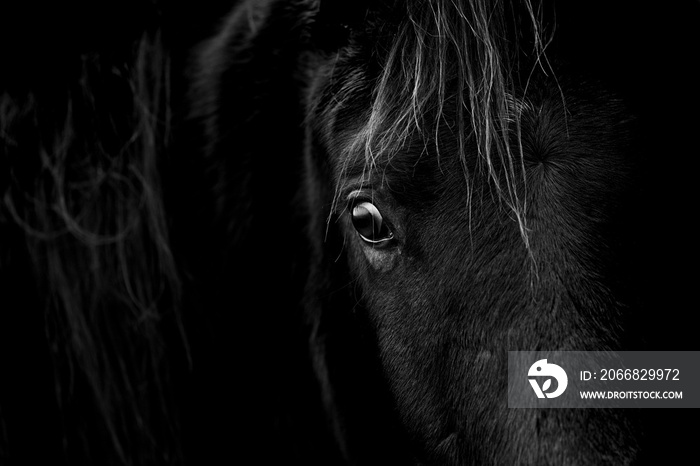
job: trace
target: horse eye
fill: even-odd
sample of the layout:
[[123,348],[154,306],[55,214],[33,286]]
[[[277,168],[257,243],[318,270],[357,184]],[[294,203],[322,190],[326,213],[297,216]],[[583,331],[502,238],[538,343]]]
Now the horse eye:
[[366,242],[373,244],[377,244],[386,242],[392,239],[393,235],[386,225],[378,209],[371,202],[362,202],[355,204],[352,208],[352,222],[354,227],[362,239]]

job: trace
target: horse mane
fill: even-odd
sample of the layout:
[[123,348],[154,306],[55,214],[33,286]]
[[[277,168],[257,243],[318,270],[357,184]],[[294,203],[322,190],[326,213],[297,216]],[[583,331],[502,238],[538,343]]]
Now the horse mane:
[[168,373],[165,362],[166,328],[183,335],[177,311],[180,285],[170,245],[159,172],[160,156],[168,140],[169,61],[158,32],[148,32],[130,44],[131,49],[113,53],[83,52],[65,80],[57,79],[48,88],[6,89],[0,96],[0,163],[7,178],[0,180],[0,228],[15,229],[23,237],[40,298],[48,344],[54,367],[56,398],[69,431],[66,438],[69,454],[124,464],[172,464],[180,456],[175,425],[169,414]]
[[[376,168],[377,160],[389,157],[405,146],[416,133],[426,142],[434,138],[436,154],[440,156],[438,134],[445,124],[457,138],[460,158],[469,188],[468,196],[470,205],[473,185],[467,162],[467,146],[473,139],[479,157],[499,195],[515,213],[524,242],[528,245],[525,215],[526,207],[522,149],[512,148],[515,134],[516,147],[520,145],[520,116],[527,103],[515,97],[514,72],[517,66],[517,41],[525,36],[521,32],[529,29],[532,37],[526,41],[533,46],[532,55],[539,66],[548,67],[544,55],[546,45],[542,28],[542,12],[529,0],[522,0],[521,5],[483,0],[412,0],[401,4],[407,11],[394,33],[374,91],[368,119],[347,149],[348,153],[365,153],[365,174]],[[523,15],[530,24],[520,24]],[[339,107],[344,103],[340,97]]]

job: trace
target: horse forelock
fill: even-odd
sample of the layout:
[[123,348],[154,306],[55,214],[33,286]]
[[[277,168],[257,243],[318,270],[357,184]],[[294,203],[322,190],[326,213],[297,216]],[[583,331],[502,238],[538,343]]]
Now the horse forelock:
[[[483,0],[433,0],[406,2],[397,7],[406,9],[390,34],[382,27],[373,53],[380,59],[378,76],[363,76],[372,86],[371,107],[366,111],[364,125],[354,130],[353,135],[343,149],[341,173],[336,202],[352,160],[363,159],[365,177],[405,147],[415,137],[433,146],[438,157],[442,156],[438,136],[445,125],[458,141],[458,153],[467,183],[469,200],[475,173],[470,172],[467,162],[468,153],[475,146],[479,165],[483,166],[498,194],[514,213],[525,244],[529,248],[525,214],[524,171],[522,150],[512,148],[520,146],[520,120],[523,109],[527,106],[524,96],[517,96],[515,81],[520,31],[529,30],[533,36],[525,41],[533,45],[532,55],[536,64],[543,65],[544,45],[540,15],[530,0],[524,0],[513,5]],[[357,87],[362,87],[350,83],[338,89],[330,103],[327,121],[334,121],[334,116],[357,97]],[[522,23],[509,17],[512,13],[525,17]]]

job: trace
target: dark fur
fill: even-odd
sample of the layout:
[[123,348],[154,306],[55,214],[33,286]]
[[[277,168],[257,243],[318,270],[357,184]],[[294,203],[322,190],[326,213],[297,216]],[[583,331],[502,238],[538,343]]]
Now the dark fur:
[[[2,55],[9,71],[0,74],[0,364],[0,464],[214,464],[236,462],[327,464],[654,464],[685,461],[698,435],[692,411],[512,410],[505,407],[505,355],[511,349],[697,349],[697,321],[685,302],[694,295],[696,279],[677,264],[697,259],[696,236],[688,218],[695,208],[697,73],[688,57],[697,53],[697,4],[678,11],[635,2],[570,4],[516,2],[454,1],[369,1],[261,0],[219,5],[117,4],[83,12],[93,21],[72,20],[73,4],[36,19],[32,12],[14,11],[0,18],[17,18],[16,29],[2,28]],[[397,242],[374,251],[360,240],[349,219],[348,191],[361,187],[391,224]],[[119,30],[101,26],[108,16],[119,20]]]
[[[551,56],[537,64],[537,38],[528,39],[531,9],[517,7],[502,14],[525,15],[484,34],[503,34],[498,91],[503,104],[470,110],[469,122],[454,91],[471,92],[467,84],[450,74],[443,90],[436,81],[439,71],[427,62],[418,107],[412,99],[412,67],[388,66],[397,39],[411,45],[397,52],[410,56],[421,40],[435,56],[455,58],[453,43],[431,42],[435,32],[420,22],[432,20],[426,3],[375,3],[356,7],[299,1],[244,3],[199,55],[204,72],[195,87],[206,96],[195,101],[213,143],[248,148],[230,162],[267,165],[266,175],[305,176],[301,197],[292,197],[292,211],[302,205],[311,261],[304,300],[313,363],[330,424],[343,455],[352,462],[394,462],[532,464],[627,464],[639,459],[638,427],[633,413],[618,411],[510,411],[503,404],[505,359],[507,349],[583,349],[628,347],[628,313],[624,240],[629,198],[640,154],[631,112],[597,74]],[[361,174],[372,187],[372,198],[393,227],[399,241],[372,266],[348,218],[345,196]],[[250,220],[264,231],[294,224],[279,216],[286,206],[281,198],[265,203],[262,197]],[[458,21],[452,6],[483,8],[479,2],[432,2],[442,8],[441,22]],[[489,120],[497,130],[492,141],[460,136]],[[479,68],[481,51],[471,56],[474,82],[481,83],[493,70]],[[237,108],[220,103],[232,91]],[[519,26],[523,32],[518,41],[507,35]],[[381,119],[373,129],[366,130],[374,115]],[[270,171],[272,159],[284,168]],[[477,92],[471,105],[486,98]],[[275,142],[265,136],[274,127]],[[404,34],[426,34],[410,40]]]

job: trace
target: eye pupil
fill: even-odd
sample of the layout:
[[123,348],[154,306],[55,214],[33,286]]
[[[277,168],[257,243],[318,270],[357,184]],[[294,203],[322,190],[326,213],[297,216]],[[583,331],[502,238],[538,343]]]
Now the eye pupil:
[[362,202],[355,205],[352,209],[352,219],[353,225],[364,241],[374,243],[383,242],[392,238],[392,234],[385,225],[382,217],[378,209],[371,202]]

